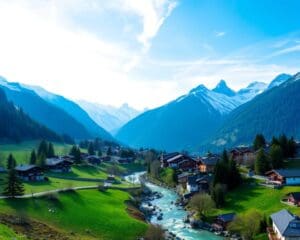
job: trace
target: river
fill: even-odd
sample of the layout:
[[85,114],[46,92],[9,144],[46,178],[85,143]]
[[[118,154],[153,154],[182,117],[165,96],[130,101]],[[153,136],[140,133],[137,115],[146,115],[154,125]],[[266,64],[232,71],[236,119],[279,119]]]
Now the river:
[[[207,231],[201,230],[195,230],[190,228],[189,224],[185,224],[183,220],[187,214],[187,213],[183,208],[175,206],[174,204],[171,204],[171,202],[176,202],[178,195],[174,191],[146,182],[146,186],[154,192],[158,192],[162,194],[161,198],[151,201],[152,204],[160,208],[163,214],[163,219],[158,221],[156,216],[153,216],[150,221],[152,223],[159,224],[165,229],[175,234],[182,239],[189,240],[218,240],[222,239],[222,238],[211,233]],[[139,172],[126,177],[124,178],[131,182],[139,183],[139,177],[145,172]]]

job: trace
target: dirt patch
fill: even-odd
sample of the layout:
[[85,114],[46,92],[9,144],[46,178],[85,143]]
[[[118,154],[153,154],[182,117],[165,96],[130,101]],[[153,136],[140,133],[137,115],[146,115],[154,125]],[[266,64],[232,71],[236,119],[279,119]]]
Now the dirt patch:
[[126,201],[127,208],[126,209],[126,210],[130,216],[138,220],[143,221],[145,222],[146,220],[145,219],[145,215],[135,206],[134,205],[131,201]]
[[67,237],[65,233],[63,233],[58,230],[43,223],[34,220],[12,215],[1,214],[0,217],[0,222],[5,225],[6,225],[12,229],[18,234],[24,235],[28,238],[34,240],[42,240],[40,239],[47,240],[71,240],[76,239],[76,237],[68,236]]

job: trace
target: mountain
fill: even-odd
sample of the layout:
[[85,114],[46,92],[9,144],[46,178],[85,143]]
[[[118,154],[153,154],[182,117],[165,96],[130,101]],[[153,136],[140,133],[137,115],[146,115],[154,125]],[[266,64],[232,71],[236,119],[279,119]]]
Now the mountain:
[[284,133],[290,136],[293,136],[299,139],[300,137],[300,87],[300,73],[298,73],[285,82],[276,87],[270,89],[257,96],[252,100],[242,105],[231,112],[213,139],[212,146],[218,147],[231,146],[242,144],[248,144],[252,142],[256,134],[259,133],[263,133],[268,140],[274,135],[278,135]]
[[9,141],[18,142],[24,140],[28,140],[45,139],[53,141],[62,141],[61,137],[52,131],[34,121],[26,114],[20,109],[15,107],[14,104],[8,101],[4,91],[0,87],[0,117],[1,115],[0,122],[0,140],[5,142]]
[[228,87],[225,81],[226,80],[221,80],[217,85],[212,91],[223,94],[227,96],[232,97],[236,95],[235,91],[234,91]]
[[283,74],[278,75],[269,85],[267,89],[270,89],[274,87],[278,86],[286,81],[293,76],[291,76],[291,75],[283,73]]
[[99,137],[106,140],[111,140],[113,139],[111,135],[105,130],[101,127],[90,117],[88,113],[83,110],[79,105],[72,101],[62,96],[51,93],[40,87],[37,86],[21,85],[27,88],[32,90],[43,99],[49,103],[63,110],[73,117],[73,118],[85,127],[89,132],[91,136],[95,137]]
[[235,99],[236,97],[236,100],[241,102],[242,103],[248,102],[249,101],[266,90],[268,86],[266,83],[260,82],[252,82],[245,88],[240,89],[237,93]]
[[207,89],[203,84],[192,90],[187,94],[161,107],[145,112],[129,122],[118,131],[116,138],[120,141],[135,147],[152,147],[169,151],[187,149],[192,149],[198,143],[208,138],[221,124],[225,116],[231,111],[239,105],[234,99],[227,96]]
[[4,91],[8,99],[23,110],[27,114],[33,119],[37,122],[47,127],[53,131],[61,135],[66,134],[75,139],[84,139],[91,138],[91,135],[88,131],[82,124],[77,121],[65,111],[49,103],[36,94],[34,91],[23,87],[23,86],[18,83],[10,83],[0,76],[0,86]]
[[108,131],[113,134],[121,127],[129,121],[134,118],[141,113],[141,112],[135,109],[134,109],[127,104],[123,104],[122,106],[118,108],[111,106],[98,104],[96,103],[91,103],[86,101],[80,100],[82,101],[78,101],[78,104],[90,115],[93,120]]

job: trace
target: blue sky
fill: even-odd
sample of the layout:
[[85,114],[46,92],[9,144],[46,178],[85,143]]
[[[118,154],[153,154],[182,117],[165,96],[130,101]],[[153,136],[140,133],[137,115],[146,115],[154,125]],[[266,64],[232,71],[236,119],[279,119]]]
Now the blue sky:
[[254,81],[270,82],[277,74],[284,72],[293,74],[300,70],[300,20],[299,15],[300,1],[294,0],[144,0],[50,0],[46,1],[30,0],[0,0],[0,28],[1,32],[0,45],[0,74],[9,80],[42,86],[47,89],[74,99],[83,99],[104,104],[119,105],[125,102],[139,109],[161,105],[187,92],[199,84],[204,84],[211,89],[221,79],[225,79],[230,87],[237,90]]

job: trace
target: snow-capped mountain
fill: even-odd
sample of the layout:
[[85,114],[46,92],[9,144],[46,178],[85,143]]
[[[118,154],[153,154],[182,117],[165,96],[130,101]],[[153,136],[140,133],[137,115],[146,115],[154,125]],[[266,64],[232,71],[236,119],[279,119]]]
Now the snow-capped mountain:
[[249,101],[266,90],[268,86],[266,83],[262,82],[252,82],[245,88],[240,89],[235,97],[237,101],[241,102],[239,103],[244,103]]
[[95,122],[102,126],[108,131],[113,134],[121,127],[129,121],[139,115],[141,112],[131,107],[127,104],[124,104],[118,108],[119,107],[117,107],[95,103],[88,102],[88,101],[81,100],[76,102],[86,111]]
[[283,73],[283,74],[278,75],[269,85],[267,89],[271,89],[272,88],[280,85],[286,81],[293,76],[291,76],[291,75]]
[[226,82],[224,81],[226,80],[220,80],[220,81],[217,85],[212,91],[223,94],[227,96],[232,97],[236,95],[236,92],[228,87]]

